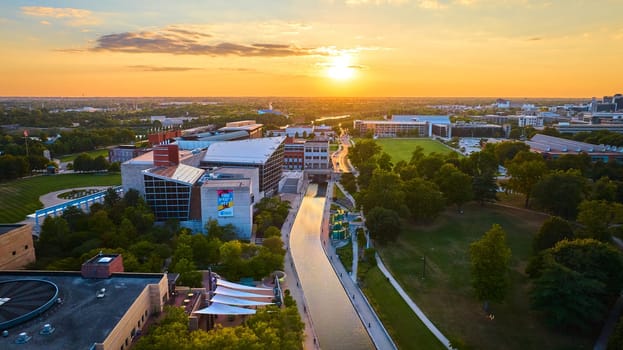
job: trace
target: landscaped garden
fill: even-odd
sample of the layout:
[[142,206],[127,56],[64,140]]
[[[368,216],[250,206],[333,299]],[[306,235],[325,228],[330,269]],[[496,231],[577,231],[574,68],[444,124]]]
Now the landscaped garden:
[[[462,215],[454,209],[447,209],[432,225],[420,226],[407,226],[396,242],[377,248],[387,267],[429,318],[445,335],[457,344],[464,344],[458,349],[580,349],[591,348],[593,337],[576,334],[564,334],[549,329],[539,314],[530,308],[529,280],[524,271],[531,252],[532,237],[547,216],[534,212],[495,206],[482,207],[476,204],[466,205]],[[496,222],[507,232],[507,244],[512,250],[511,273],[511,287],[504,303],[491,304],[492,319],[484,312],[473,291],[470,277],[469,244],[479,239]],[[379,304],[381,311],[395,309],[394,302],[379,299],[375,303]],[[387,324],[391,328],[400,329],[403,318]],[[371,283],[365,283],[367,289],[377,288]],[[376,277],[367,275],[366,280]]]
[[113,174],[103,174],[68,174],[48,176],[39,176],[20,179],[0,184],[0,214],[0,223],[12,223],[21,221],[28,215],[43,207],[38,198],[44,194],[65,189],[95,186],[115,186],[121,184],[121,178],[119,173]]

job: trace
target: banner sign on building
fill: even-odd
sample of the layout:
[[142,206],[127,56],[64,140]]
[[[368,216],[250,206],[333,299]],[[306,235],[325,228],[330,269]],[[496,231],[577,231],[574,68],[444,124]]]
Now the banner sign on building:
[[234,215],[233,210],[233,190],[217,190],[217,207],[218,217],[230,217]]

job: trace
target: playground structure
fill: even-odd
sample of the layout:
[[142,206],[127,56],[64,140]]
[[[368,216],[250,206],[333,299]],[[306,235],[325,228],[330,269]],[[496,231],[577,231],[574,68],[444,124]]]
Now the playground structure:
[[347,218],[349,214],[343,209],[337,209],[335,213],[331,214],[330,223],[330,235],[331,239],[335,241],[340,240],[345,240],[350,238],[349,222]]

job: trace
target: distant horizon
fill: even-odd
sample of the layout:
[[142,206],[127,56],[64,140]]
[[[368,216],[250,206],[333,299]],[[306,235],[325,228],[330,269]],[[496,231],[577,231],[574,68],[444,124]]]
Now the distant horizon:
[[112,95],[110,96],[45,96],[10,95],[0,96],[0,99],[26,99],[30,98],[35,99],[114,99],[136,99],[140,98],[155,99],[159,98],[168,99],[191,99],[214,98],[282,98],[286,99],[291,98],[315,98],[338,99],[497,99],[511,100],[516,99],[571,99],[576,100],[597,98],[600,99],[604,96],[613,96],[612,95],[597,95],[588,97],[542,96],[319,96],[291,96],[285,95],[281,96],[275,95],[230,95],[182,96],[151,95],[119,96]]
[[2,0],[0,4],[0,43],[3,47],[0,92],[2,96],[62,98],[246,96],[307,97],[398,98],[484,98],[496,96],[512,99],[579,99],[600,96],[599,91],[616,92],[622,85],[618,70],[623,52],[623,31],[619,14],[623,13],[623,1],[606,0],[574,1],[508,0],[275,0],[268,2],[244,0],[234,2],[179,0],[174,2],[49,0]]

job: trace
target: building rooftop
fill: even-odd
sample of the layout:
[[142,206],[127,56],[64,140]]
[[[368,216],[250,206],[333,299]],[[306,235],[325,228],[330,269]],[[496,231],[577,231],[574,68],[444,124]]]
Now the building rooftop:
[[[6,350],[47,349],[45,350],[88,349],[96,342],[103,342],[135,300],[148,284],[158,284],[164,274],[116,274],[106,279],[83,279],[79,272],[15,271],[2,271],[0,275],[0,285],[12,285],[17,281],[26,288],[16,295],[40,294],[30,287],[40,287],[48,295],[49,286],[56,286],[61,303],[54,302],[50,308],[38,316],[8,329],[9,337],[0,337],[0,348]],[[19,302],[28,303],[33,299],[16,297],[5,302],[0,308],[9,311],[22,309]],[[16,344],[15,340],[23,331],[33,338],[25,344]],[[50,324],[54,329],[53,333],[46,335],[39,334],[45,324]],[[104,297],[97,298],[97,293],[105,288]],[[35,284],[33,280],[44,281]]]
[[560,138],[541,134],[535,134],[531,140],[525,142],[533,151],[557,153],[562,152],[567,152],[571,154],[583,152],[591,154],[600,153],[612,153],[617,152],[616,146],[614,149],[609,146],[601,145],[597,145]]
[[450,119],[448,115],[393,115],[391,119],[392,121],[401,122],[427,122],[437,124],[450,124]]
[[[148,165],[154,163],[153,158],[153,151],[150,151],[138,156],[125,162],[125,163],[132,164],[144,164]],[[186,159],[191,157],[194,155],[192,151],[186,150],[180,150],[179,153],[179,158],[180,162],[181,162]]]
[[4,234],[11,231],[21,227],[26,225],[24,224],[0,224],[0,235]]
[[152,175],[156,177],[181,183],[188,185],[192,185],[196,183],[201,177],[205,171],[201,169],[186,165],[182,164],[179,164],[175,166],[152,168],[144,171],[144,173]]
[[213,143],[207,150],[201,162],[219,162],[247,164],[264,164],[273,153],[284,141],[286,137],[268,137],[255,139]]
[[240,179],[211,179],[205,182],[202,186],[209,187],[216,187],[221,188],[228,187],[226,188],[247,187],[251,187],[251,179]]
[[264,126],[262,125],[264,124],[259,124],[255,123],[257,124],[244,125],[236,126],[226,126],[219,129],[218,130],[222,132],[246,131],[251,131],[256,130]]

